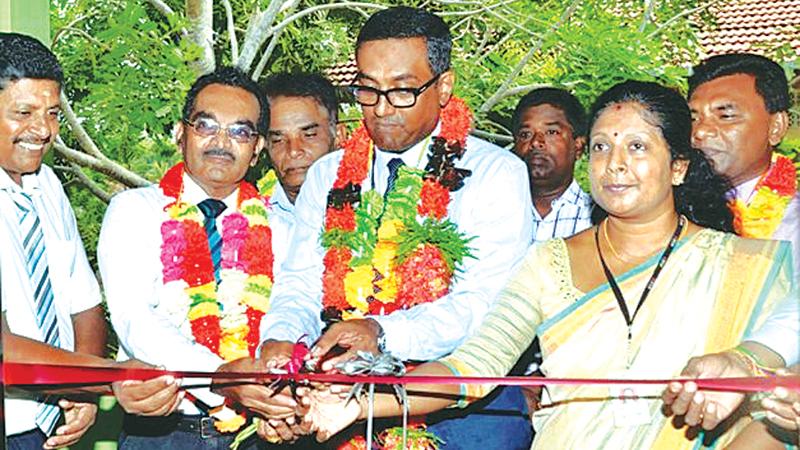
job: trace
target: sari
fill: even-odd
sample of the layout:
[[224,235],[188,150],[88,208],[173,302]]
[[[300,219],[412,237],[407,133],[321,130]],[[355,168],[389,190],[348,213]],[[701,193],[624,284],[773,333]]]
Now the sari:
[[[504,376],[538,333],[544,360],[540,370],[549,377],[582,378],[657,379],[677,377],[691,357],[726,350],[738,345],[745,333],[761,324],[776,304],[789,295],[797,296],[793,278],[790,248],[786,242],[745,239],[706,228],[679,241],[632,325],[632,339],[628,341],[628,328],[607,282],[584,294],[573,285],[566,243],[561,238],[534,245],[475,335],[442,362],[460,376]],[[745,416],[721,432],[687,437],[686,429],[677,429],[661,411],[663,386],[612,387],[599,385],[547,386],[542,408],[533,417],[536,434],[532,449],[669,449],[722,448],[750,419]],[[657,254],[644,263],[616,277],[632,312],[661,254]],[[469,399],[484,397],[493,386],[462,385],[462,394]]]

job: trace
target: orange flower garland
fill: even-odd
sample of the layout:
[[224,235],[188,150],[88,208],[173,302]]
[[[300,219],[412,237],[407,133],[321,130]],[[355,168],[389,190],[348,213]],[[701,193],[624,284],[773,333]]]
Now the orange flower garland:
[[728,203],[734,215],[734,229],[739,235],[744,237],[766,239],[771,238],[773,234],[782,221],[786,208],[797,191],[797,172],[791,160],[786,156],[775,153],[772,159],[772,165],[763,178],[759,181],[754,189],[754,194],[748,204],[736,198]]
[[[425,171],[406,167],[400,169],[394,189],[386,194],[386,199],[373,191],[361,192],[361,184],[368,175],[374,149],[366,127],[362,124],[343,145],[344,153],[337,170],[337,177],[329,194],[322,239],[326,252],[323,261],[325,269],[322,277],[324,318],[334,320],[362,317],[366,314],[386,314],[440,298],[448,292],[453,274],[463,258],[469,256],[468,241],[446,217],[451,192],[460,188],[470,171],[455,168],[454,162],[462,156],[472,117],[467,105],[459,98],[452,98],[441,114],[441,133],[433,138]],[[420,275],[434,277],[423,283],[418,282]]]

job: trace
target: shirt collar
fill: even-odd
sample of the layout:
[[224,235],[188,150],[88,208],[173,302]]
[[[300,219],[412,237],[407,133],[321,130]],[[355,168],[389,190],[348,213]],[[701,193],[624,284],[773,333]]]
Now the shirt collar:
[[11,192],[23,192],[32,195],[38,195],[41,186],[39,178],[39,171],[34,173],[28,174],[22,176],[22,187],[12,180],[12,179],[5,170],[0,169],[0,190]]
[[746,200],[750,198],[757,184],[761,177],[759,176],[735,186],[732,190],[728,192],[728,197],[742,200]]
[[[192,204],[196,204],[210,197],[185,171],[183,177],[183,191],[182,200],[187,203]],[[238,193],[238,184],[237,187],[229,196],[222,200],[227,206],[226,211],[235,211],[237,207]]]
[[272,195],[270,198],[270,204],[281,209],[293,214],[295,205],[289,200],[287,195],[280,182],[278,182]]

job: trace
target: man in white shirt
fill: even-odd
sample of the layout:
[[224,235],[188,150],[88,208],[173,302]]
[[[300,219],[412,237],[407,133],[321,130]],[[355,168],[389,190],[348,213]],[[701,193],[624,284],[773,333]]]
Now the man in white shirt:
[[[776,63],[762,56],[750,54],[730,54],[711,57],[695,67],[689,81],[689,103],[693,118],[692,140],[695,147],[704,152],[717,171],[725,175],[734,186],[729,196],[745,208],[761,194],[757,192],[764,182],[771,183],[776,165],[774,150],[786,133],[789,123],[788,111],[790,104],[788,85],[783,69]],[[758,365],[774,368],[798,363],[800,359],[800,300],[796,291],[781,303],[766,321],[745,337],[742,345]],[[688,425],[700,424],[707,429],[713,428],[739,405],[743,396],[737,394],[699,393],[694,385],[682,386],[674,383],[664,396],[677,414],[684,414]],[[775,221],[777,225],[769,235],[762,235],[764,228],[753,228],[745,213],[735,226],[742,236],[788,240],[792,245],[796,280],[800,281],[800,194],[795,194],[784,207],[771,207],[763,220]],[[742,358],[727,351],[690,359],[683,375],[702,378],[721,376],[752,376],[751,370],[743,364]],[[795,181],[796,174],[789,162],[790,173],[783,180]]]
[[[331,325],[313,353],[319,357],[337,344],[347,348],[346,359],[359,350],[378,352],[381,341],[394,356],[409,360],[430,360],[450,353],[476,329],[495,300],[496,295],[532,240],[531,202],[525,166],[519,159],[494,145],[469,136],[463,156],[455,162],[459,174],[471,170],[462,187],[451,191],[446,216],[457,225],[459,231],[474,239],[469,242],[474,258],[466,258],[461,272],[447,294],[437,300],[386,315],[349,320]],[[366,129],[375,149],[366,179],[359,180],[364,190],[373,189],[382,196],[389,192],[399,163],[417,169],[427,168],[430,138],[444,132],[440,113],[451,99],[455,76],[449,65],[451,37],[447,26],[439,17],[418,9],[397,6],[374,14],[362,28],[355,48],[359,72],[354,92],[362,107]],[[262,353],[263,359],[286,358],[294,342],[306,334],[311,342],[322,334],[323,259],[326,252],[318,239],[323,229],[327,200],[338,201],[328,197],[338,173],[343,151],[337,151],[320,159],[311,168],[296,205],[296,226],[292,245],[281,277],[274,290],[269,313],[264,317]],[[438,423],[428,428],[448,443],[441,448],[529,448],[531,437],[530,423],[525,416],[526,405],[518,389],[502,390],[495,411]],[[346,195],[347,185],[336,192]],[[334,362],[342,357],[329,360],[322,368]]]
[[[75,217],[60,182],[50,167],[42,164],[42,159],[59,132],[60,97],[63,75],[55,56],[41,43],[30,37],[13,33],[0,33],[0,190],[0,303],[2,307],[2,332],[5,361],[10,362],[114,367],[113,362],[103,359],[107,332],[98,285],[89,264],[77,229]],[[97,408],[93,401],[79,397],[43,396],[14,391],[5,395],[5,429],[10,450],[57,448],[75,444],[94,422]],[[142,414],[170,410],[179,385],[170,377],[161,377],[146,382],[132,381],[114,383],[114,390],[126,411]],[[56,427],[62,412],[64,425]],[[128,367],[144,366],[133,361]]]
[[532,91],[521,98],[516,107],[512,119],[512,130],[514,137],[513,152],[527,164],[530,181],[530,186],[533,203],[534,228],[534,241],[544,241],[554,238],[565,238],[591,227],[592,198],[580,188],[573,175],[576,160],[582,156],[586,142],[586,124],[585,111],[579,100],[566,90],[554,88],[540,88]]
[[[252,315],[258,311],[243,293],[268,294],[269,286],[262,283],[277,270],[272,249],[259,246],[271,240],[280,243],[287,241],[291,224],[265,204],[252,185],[243,181],[247,169],[255,164],[264,144],[270,110],[260,88],[240,70],[224,67],[197,79],[187,95],[182,120],[177,126],[177,141],[184,162],[169,170],[160,184],[126,191],[115,196],[107,209],[98,245],[98,259],[112,323],[119,338],[120,354],[175,370],[214,371],[229,359],[254,352],[259,340],[227,332],[235,327],[253,327]],[[224,404],[224,399],[206,389],[190,389],[174,415],[151,418],[126,416],[120,443],[120,449],[214,449],[229,446],[235,434],[216,431],[217,421],[230,419],[230,411],[211,410]],[[258,330],[245,333],[258,336]]]

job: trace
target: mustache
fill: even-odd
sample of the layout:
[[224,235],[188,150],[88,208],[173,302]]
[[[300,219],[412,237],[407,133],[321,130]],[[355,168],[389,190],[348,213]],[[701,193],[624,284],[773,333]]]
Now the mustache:
[[45,139],[35,137],[25,136],[21,136],[14,139],[12,143],[15,144],[22,143],[26,143],[36,145],[49,144],[52,140],[52,136]]
[[219,157],[225,157],[230,159],[234,161],[236,160],[236,156],[231,152],[225,149],[218,147],[204,151],[203,154],[204,156]]

